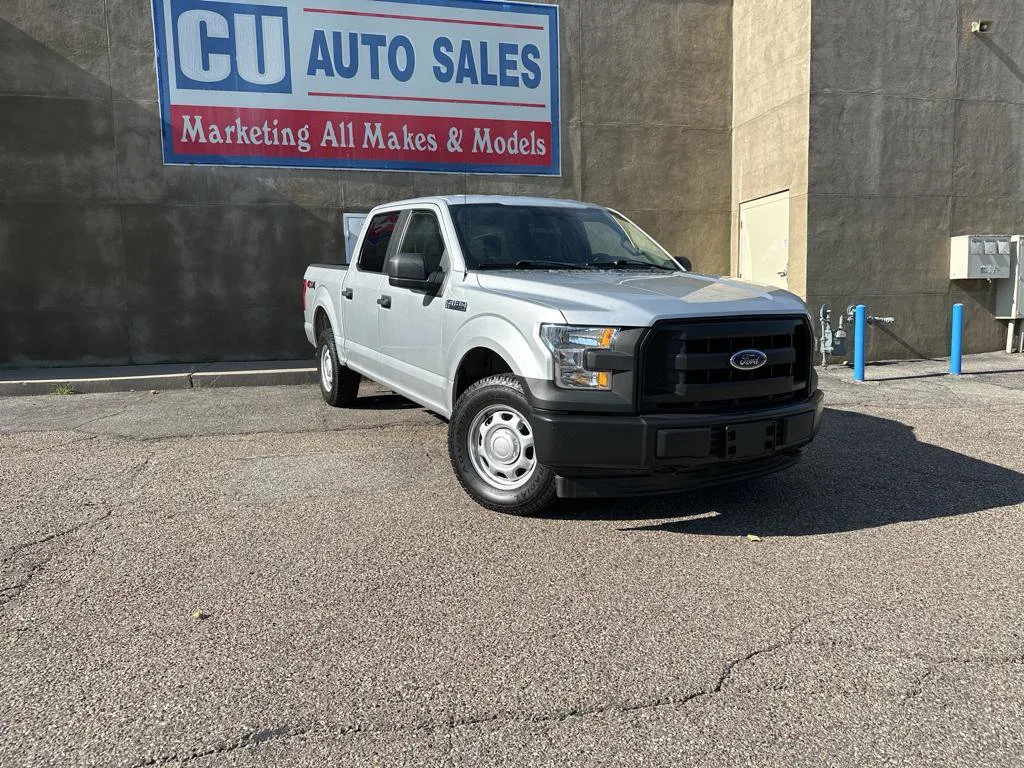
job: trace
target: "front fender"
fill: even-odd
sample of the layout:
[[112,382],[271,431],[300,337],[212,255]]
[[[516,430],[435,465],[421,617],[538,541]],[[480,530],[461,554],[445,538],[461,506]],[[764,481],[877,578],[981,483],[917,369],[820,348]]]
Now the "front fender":
[[509,321],[497,315],[480,315],[469,320],[459,328],[448,347],[448,362],[447,366],[449,389],[447,405],[451,408],[452,387],[458,369],[465,356],[475,348],[489,349],[502,357],[517,376],[536,379],[550,379],[552,375],[552,364],[550,353],[543,347],[539,338],[529,339],[522,330]]

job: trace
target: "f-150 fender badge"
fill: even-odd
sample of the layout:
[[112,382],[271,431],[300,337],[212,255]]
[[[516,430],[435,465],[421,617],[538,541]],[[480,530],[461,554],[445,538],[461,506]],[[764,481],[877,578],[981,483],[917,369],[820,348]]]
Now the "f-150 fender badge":
[[459,300],[454,300],[448,299],[445,305],[446,309],[448,309],[462,312],[466,312],[468,308],[467,302]]

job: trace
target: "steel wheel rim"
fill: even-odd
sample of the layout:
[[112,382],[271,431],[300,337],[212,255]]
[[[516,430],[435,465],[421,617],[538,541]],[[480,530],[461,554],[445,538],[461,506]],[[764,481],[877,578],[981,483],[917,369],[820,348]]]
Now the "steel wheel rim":
[[504,405],[496,405],[485,408],[476,415],[471,423],[467,438],[469,455],[474,469],[483,480],[498,490],[518,490],[527,484],[536,470],[537,464],[533,430],[527,419],[515,409]]
[[329,347],[324,345],[320,358],[320,364],[321,380],[324,390],[330,392],[333,386],[334,366]]

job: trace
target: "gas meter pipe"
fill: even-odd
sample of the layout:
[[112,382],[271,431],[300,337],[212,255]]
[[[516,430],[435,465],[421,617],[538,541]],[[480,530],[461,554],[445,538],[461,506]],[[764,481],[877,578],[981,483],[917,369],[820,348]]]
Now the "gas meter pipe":
[[964,305],[960,303],[953,304],[952,321],[951,346],[950,367],[950,374],[955,375],[960,375],[962,371],[962,346],[963,324],[963,309]]
[[856,306],[854,312],[854,373],[853,377],[854,381],[865,381],[865,347],[866,325],[866,305],[861,304]]

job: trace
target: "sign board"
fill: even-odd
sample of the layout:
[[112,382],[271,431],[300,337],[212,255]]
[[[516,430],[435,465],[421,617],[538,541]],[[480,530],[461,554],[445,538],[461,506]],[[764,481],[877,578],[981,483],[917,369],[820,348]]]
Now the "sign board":
[[153,0],[155,36],[165,163],[548,175],[560,175],[558,6],[480,0]]

